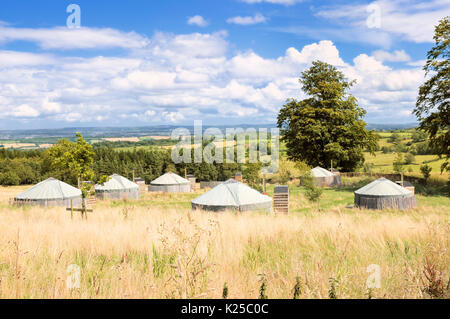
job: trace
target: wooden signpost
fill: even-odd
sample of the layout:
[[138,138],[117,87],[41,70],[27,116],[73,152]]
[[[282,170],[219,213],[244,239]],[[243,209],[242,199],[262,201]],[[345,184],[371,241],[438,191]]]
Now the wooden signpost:
[[73,205],[73,200],[71,200],[70,203],[70,208],[66,208],[66,211],[70,211],[71,213],[71,219],[73,219],[73,213],[76,212],[81,212],[81,217],[87,219],[87,212],[93,212],[93,210],[94,209],[85,207],[79,208],[74,208]]

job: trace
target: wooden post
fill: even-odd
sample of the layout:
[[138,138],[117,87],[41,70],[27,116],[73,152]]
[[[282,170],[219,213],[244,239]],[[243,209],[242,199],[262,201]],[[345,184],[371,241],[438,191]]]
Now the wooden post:
[[73,201],[71,198],[70,202],[71,206],[71,219],[73,219]]
[[401,186],[404,187],[404,181],[403,174],[403,170],[401,173]]
[[133,168],[132,175],[132,180],[134,183],[135,179],[135,171]]
[[265,176],[263,173],[263,193],[266,193],[266,185],[265,180]]

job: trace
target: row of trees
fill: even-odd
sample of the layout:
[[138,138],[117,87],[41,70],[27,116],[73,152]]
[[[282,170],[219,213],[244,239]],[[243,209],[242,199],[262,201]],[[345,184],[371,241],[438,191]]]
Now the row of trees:
[[209,163],[173,164],[171,157],[171,151],[167,149],[151,148],[147,150],[137,149],[129,151],[119,151],[108,146],[93,147],[84,140],[81,134],[77,134],[77,142],[72,142],[66,139],[60,140],[48,150],[0,150],[0,185],[34,184],[48,177],[53,177],[74,185],[78,185],[78,179],[98,181],[103,177],[116,173],[131,179],[134,171],[135,177],[142,177],[148,183],[166,172],[172,171],[182,176],[186,173],[195,175],[199,180],[206,181],[225,180],[232,177],[236,172],[242,172],[244,179],[249,183],[256,186],[260,183],[259,176],[260,164],[216,163]]

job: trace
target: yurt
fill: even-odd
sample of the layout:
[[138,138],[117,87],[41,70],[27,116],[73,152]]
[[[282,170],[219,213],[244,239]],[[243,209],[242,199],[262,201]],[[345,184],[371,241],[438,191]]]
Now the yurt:
[[326,187],[327,186],[336,186],[341,184],[341,182],[340,175],[333,174],[333,173],[319,166],[314,168],[311,171],[311,175],[312,175],[314,179],[314,183],[318,186]]
[[395,209],[410,209],[416,207],[416,197],[411,191],[383,177],[378,179],[355,191],[354,198],[355,206],[362,208],[373,209],[386,209],[390,208]]
[[191,192],[191,182],[188,180],[172,172],[169,172],[161,176],[151,182],[148,188],[150,192],[166,192],[170,193],[187,192]]
[[124,177],[116,174],[110,176],[110,179],[102,185],[95,185],[95,193],[97,198],[102,199],[139,199],[139,185],[129,180]]
[[55,206],[64,206],[69,207],[71,203],[75,206],[80,206],[82,201],[82,196],[80,190],[54,178],[48,178],[20,194],[14,198],[14,203],[21,205],[25,204],[28,205],[35,205],[48,207]]
[[246,211],[263,209],[269,212],[272,210],[272,198],[259,192],[243,183],[230,178],[228,181],[222,183],[200,196],[192,200],[192,209],[200,209],[212,211],[218,211],[231,210]]

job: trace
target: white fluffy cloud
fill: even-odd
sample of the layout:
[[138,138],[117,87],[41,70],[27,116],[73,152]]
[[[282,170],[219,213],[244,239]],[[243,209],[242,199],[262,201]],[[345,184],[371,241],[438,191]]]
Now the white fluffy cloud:
[[275,120],[278,111],[287,98],[303,98],[298,81],[299,74],[315,60],[321,60],[334,65],[344,72],[348,78],[358,80],[352,92],[369,112],[367,117],[372,121],[382,120],[389,114],[389,120],[405,121],[405,115],[413,109],[418,86],[423,80],[423,72],[420,67],[409,67],[395,70],[383,64],[384,60],[404,58],[408,53],[377,52],[370,55],[362,54],[347,63],[342,59],[336,46],[330,41],[322,41],[299,48],[290,47],[279,58],[267,59],[252,51],[232,53],[225,31],[209,34],[195,33],[178,35],[157,33],[150,39],[139,36],[145,45],[130,50],[127,56],[94,57],[64,56],[7,51],[0,51],[0,87],[0,119],[13,118],[17,121],[40,121],[44,123],[107,123],[114,125],[129,123],[153,124],[191,122],[195,119],[202,119],[206,122],[218,119],[245,122],[270,122]]
[[[379,0],[364,4],[354,4],[331,6],[323,8],[317,12],[318,16],[343,23],[347,26],[352,25],[359,30],[359,33],[367,31],[377,32],[379,37],[389,34],[394,36],[398,36],[406,40],[418,43],[431,42],[433,41],[434,26],[444,17],[450,15],[450,0],[432,0],[428,1],[418,0],[404,1],[406,0]],[[370,23],[370,15],[379,13],[380,26]]]
[[230,18],[227,19],[227,23],[231,24],[246,25],[252,25],[266,22],[267,18],[261,14],[259,13],[258,13],[253,16],[237,16]]
[[199,15],[194,15],[196,16],[189,17],[187,21],[188,24],[191,25],[195,25],[200,27],[204,27],[208,26],[208,22],[201,16]]
[[28,41],[37,43],[42,49],[83,49],[116,48],[114,47],[131,49],[132,48],[140,48],[147,45],[147,39],[134,32],[124,32],[108,28],[99,29],[82,27],[82,28],[71,29],[64,27],[60,27],[45,29],[17,28],[0,25],[0,43],[15,41]]
[[403,50],[396,50],[393,52],[389,52],[381,50],[377,50],[372,53],[372,54],[376,59],[380,61],[395,62],[407,62],[411,60],[411,57]]

